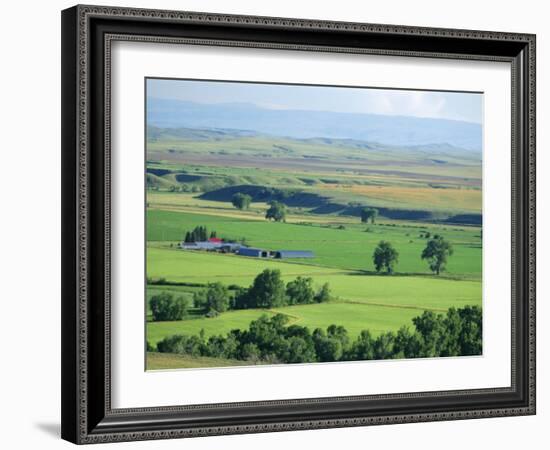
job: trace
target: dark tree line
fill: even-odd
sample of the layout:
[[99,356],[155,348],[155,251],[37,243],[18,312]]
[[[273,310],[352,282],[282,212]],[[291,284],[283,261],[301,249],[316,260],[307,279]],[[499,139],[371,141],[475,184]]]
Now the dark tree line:
[[[285,285],[281,277],[280,271],[266,269],[256,277],[252,285],[247,289],[234,285],[226,286],[219,282],[209,283],[206,288],[196,292],[193,296],[193,306],[201,310],[208,317],[213,317],[230,309],[267,308],[290,305],[328,302],[332,298],[329,283],[324,283],[318,291],[313,288],[313,282],[311,278],[298,277]],[[149,303],[152,314],[153,321],[174,321],[181,320],[186,316],[191,305],[188,299],[180,296],[176,297],[171,292],[162,292],[151,297]],[[233,296],[231,291],[236,292]]]
[[194,306],[204,311],[207,316],[211,317],[231,309],[266,308],[278,307],[290,305],[328,302],[331,298],[330,286],[327,282],[318,290],[314,290],[312,278],[298,277],[285,285],[279,270],[272,270],[266,269],[257,276],[249,288],[236,287],[235,295],[231,295],[229,289],[219,282],[209,284],[207,288],[194,294]]
[[200,336],[175,335],[165,338],[157,344],[157,350],[161,352],[185,354],[195,356],[208,356],[250,361],[256,363],[298,363],[433,357],[479,355],[482,351],[482,314],[480,308],[467,306],[461,309],[450,308],[445,315],[426,311],[420,316],[413,319],[414,330],[404,326],[396,332],[387,332],[375,337],[366,329],[353,341],[344,327],[332,325],[325,330],[318,328],[311,332],[309,328],[297,325],[287,326],[288,317],[280,314],[270,317],[265,315],[250,323],[248,330],[233,330],[226,335],[211,336],[207,340],[202,332]]

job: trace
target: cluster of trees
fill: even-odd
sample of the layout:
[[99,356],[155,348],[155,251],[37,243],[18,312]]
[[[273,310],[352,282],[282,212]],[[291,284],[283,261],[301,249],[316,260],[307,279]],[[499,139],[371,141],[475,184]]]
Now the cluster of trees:
[[201,192],[201,188],[199,186],[195,185],[189,185],[183,184],[179,186],[172,185],[169,187],[169,191],[172,192],[177,192],[196,193]]
[[265,268],[254,280],[251,286],[247,288],[242,288],[238,290],[234,298],[233,305],[233,309],[264,308],[269,308],[300,304],[322,303],[331,300],[330,286],[327,282],[317,291],[314,290],[312,278],[300,276],[286,284],[282,281],[281,272],[277,269],[271,270]]
[[279,270],[266,269],[257,275],[251,286],[247,288],[237,287],[235,295],[232,296],[229,289],[219,282],[209,284],[207,288],[194,294],[194,306],[202,310],[209,317],[213,316],[231,309],[266,308],[278,307],[290,305],[320,303],[329,301],[331,297],[330,285],[326,283],[318,290],[314,290],[312,277],[299,277],[285,285]]
[[187,299],[180,296],[176,297],[168,292],[163,292],[159,294],[152,296],[149,302],[152,315],[153,321],[174,321],[181,320],[188,314],[189,302]]
[[[445,270],[448,259],[454,252],[452,244],[439,235],[435,234],[428,242],[421,255],[421,259],[427,260],[431,271],[438,275]],[[384,241],[380,241],[373,254],[373,261],[376,271],[380,272],[384,271],[389,274],[393,273],[395,266],[398,262],[399,253],[390,242]]]
[[208,240],[209,236],[211,238],[217,237],[216,231],[212,231],[209,235],[206,226],[197,226],[191,231],[187,231],[184,238],[184,242],[188,243],[204,241]]
[[249,209],[250,204],[252,200],[252,198],[250,195],[241,193],[240,192],[233,195],[231,201],[234,207],[241,210]]
[[203,332],[198,336],[176,335],[165,338],[157,344],[157,351],[162,352],[185,354],[195,356],[208,356],[250,361],[256,363],[300,363],[433,357],[479,355],[482,351],[482,316],[480,307],[466,307],[459,309],[450,308],[445,315],[426,311],[420,316],[413,319],[414,330],[404,326],[396,332],[386,332],[375,338],[368,330],[363,330],[355,340],[351,339],[346,329],[342,326],[332,325],[325,330],[318,328],[312,332],[306,327],[295,325],[287,326],[288,317],[280,314],[271,317],[263,316],[250,323],[248,330],[233,330],[224,336],[220,335],[206,339]]

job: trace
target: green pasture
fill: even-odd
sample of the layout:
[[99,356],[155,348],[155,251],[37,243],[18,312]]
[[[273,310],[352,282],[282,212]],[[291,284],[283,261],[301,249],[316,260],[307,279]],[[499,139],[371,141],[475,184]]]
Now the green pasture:
[[234,329],[247,329],[250,322],[258,318],[263,314],[273,315],[265,310],[250,309],[250,310],[229,311],[212,318],[201,318],[188,320],[165,322],[147,322],[147,339],[153,346],[165,337],[177,334],[198,335],[203,329],[206,336],[225,334]]
[[182,355],[154,352],[147,352],[147,370],[165,370],[174,369],[197,368],[206,368],[228,366],[252,365],[252,363],[245,361],[234,360],[222,358],[202,357],[196,357],[188,355]]
[[[147,241],[180,241],[186,232],[199,225],[205,226],[210,230],[215,230],[219,236],[235,239],[247,238],[247,245],[272,250],[312,250],[316,257],[306,263],[338,269],[373,271],[372,254],[380,239],[390,241],[399,252],[399,261],[395,272],[416,274],[429,272],[426,262],[421,260],[420,255],[426,244],[426,239],[420,237],[421,232],[439,233],[454,245],[454,255],[450,258],[447,270],[448,275],[466,276],[472,278],[480,278],[482,260],[480,230],[476,227],[441,226],[433,225],[423,229],[415,225],[397,224],[391,226],[380,224],[362,224],[357,220],[356,224],[345,225],[345,230],[319,224],[305,225],[241,219],[213,215],[157,210],[148,210],[147,215]],[[171,260],[165,262],[151,254],[151,262],[148,267],[148,276],[161,276],[166,269],[166,277],[177,275],[181,279],[186,276],[184,268],[178,268],[176,273]],[[256,265],[264,262],[255,261]]]
[[265,314],[270,315],[277,313],[286,314],[289,319],[289,325],[294,324],[308,327],[312,331],[316,328],[325,329],[332,324],[345,326],[352,338],[357,337],[362,330],[368,329],[375,336],[387,331],[396,331],[404,325],[413,327],[411,319],[422,314],[423,309],[375,305],[356,303],[336,302],[332,303],[290,306],[268,310],[257,309],[230,311],[221,314],[214,318],[200,318],[188,320],[169,322],[147,322],[147,339],[153,346],[165,337],[176,334],[197,335],[204,329],[205,336],[224,335],[234,329],[247,329],[250,322]]
[[412,325],[411,318],[421,315],[421,311],[413,309],[376,306],[361,304],[339,303],[328,303],[326,304],[300,305],[267,310],[254,309],[250,310],[228,311],[214,318],[202,318],[171,322],[147,322],[147,340],[153,345],[167,336],[178,334],[197,335],[204,329],[205,336],[224,335],[234,329],[247,329],[250,322],[265,314],[270,315],[277,313],[286,314],[289,319],[289,325],[294,324],[308,327],[312,332],[316,327],[325,329],[332,324],[343,325],[354,339],[362,330],[369,329],[375,336],[386,331],[395,331],[404,325]]
[[148,248],[148,276],[155,278],[164,277],[170,281],[181,281],[204,284],[217,281],[227,285],[233,284],[245,287],[250,285],[257,274],[267,268],[280,270],[283,278],[287,282],[299,276],[312,277],[314,281],[314,286],[320,287],[323,283],[328,282],[334,296],[341,300],[380,305],[403,306],[411,308],[445,310],[452,306],[462,306],[470,304],[481,304],[481,282],[474,280],[469,281],[448,279],[431,275],[422,276],[376,275],[366,274],[362,272],[341,270],[283,261],[241,257],[235,255],[152,248]]

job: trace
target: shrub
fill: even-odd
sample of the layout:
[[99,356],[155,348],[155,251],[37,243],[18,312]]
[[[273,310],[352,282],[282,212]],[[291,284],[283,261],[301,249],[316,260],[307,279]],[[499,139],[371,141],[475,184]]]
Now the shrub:
[[313,280],[309,277],[305,278],[299,276],[294,280],[288,283],[286,287],[286,293],[288,304],[292,305],[297,304],[309,304],[314,302],[315,294],[312,287]]
[[283,203],[276,201],[271,201],[269,204],[270,206],[266,212],[265,218],[269,220],[272,219],[277,222],[284,222],[286,218],[286,207]]
[[214,283],[207,284],[207,289],[197,292],[193,295],[194,306],[206,312],[207,317],[215,317],[218,313],[225,312],[230,307],[230,302],[229,289],[219,282]]
[[231,201],[234,207],[239,209],[242,210],[248,209],[252,200],[252,196],[238,192],[233,195]]
[[314,297],[315,302],[320,303],[329,302],[332,298],[329,282],[325,282]]
[[361,210],[361,222],[365,223],[369,221],[374,224],[379,212],[376,208],[365,208]]
[[197,336],[177,335],[173,335],[165,338],[158,343],[157,346],[159,352],[168,353],[185,354],[193,356],[202,356],[205,352],[205,346],[201,339]]
[[150,300],[150,306],[154,322],[155,321],[173,321],[182,320],[185,315],[187,314],[188,304],[187,300],[182,297],[173,298],[175,297],[166,291],[159,294],[152,296]]

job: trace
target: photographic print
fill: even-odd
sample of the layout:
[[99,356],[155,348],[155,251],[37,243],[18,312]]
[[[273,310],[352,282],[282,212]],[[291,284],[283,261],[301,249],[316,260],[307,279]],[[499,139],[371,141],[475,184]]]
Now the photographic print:
[[482,219],[483,93],[467,92],[175,79],[147,78],[145,111],[146,273],[146,370],[425,358],[482,356]]

